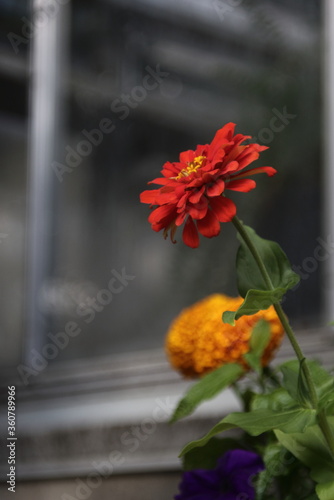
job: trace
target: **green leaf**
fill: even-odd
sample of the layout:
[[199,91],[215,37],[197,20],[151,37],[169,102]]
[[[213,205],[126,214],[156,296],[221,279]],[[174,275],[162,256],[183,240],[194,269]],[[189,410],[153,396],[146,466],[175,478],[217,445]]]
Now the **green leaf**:
[[320,406],[324,409],[326,415],[333,415],[334,413],[334,394],[333,394],[328,398],[329,399]]
[[[288,434],[281,430],[275,430],[276,437],[282,445],[286,448],[305,465],[310,468],[312,479],[318,483],[323,483],[334,482],[334,462],[328,449],[321,431],[318,425],[312,425],[302,432]],[[328,417],[329,423],[332,429],[334,429],[334,417]]]
[[237,284],[240,295],[245,299],[237,311],[228,311],[223,314],[223,322],[234,325],[235,320],[244,315],[251,315],[261,310],[269,308],[273,304],[279,302],[288,290],[292,288],[299,282],[300,278],[291,268],[289,260],[279,245],[275,242],[263,239],[258,236],[252,228],[244,226],[247,235],[252,242],[260,256],[270,278],[273,288],[269,290],[264,280],[256,262],[248,247],[242,238],[238,235],[241,244],[237,254]]
[[237,426],[233,424],[225,423],[224,420],[217,424],[202,438],[201,439],[190,442],[183,448],[179,456],[182,457],[187,454],[192,450],[198,447],[202,447],[206,445],[212,437],[213,437],[221,432],[232,429],[236,428]]
[[[244,229],[255,247],[261,258],[268,273],[274,288],[282,288],[287,290],[293,287],[299,282],[300,278],[291,268],[290,262],[281,247],[276,242],[264,239],[258,236],[252,228],[244,225]],[[241,296],[245,297],[247,293],[250,289],[267,290],[267,288],[257,265],[248,247],[239,234],[238,238],[241,244],[237,254],[237,263],[238,289]]]
[[204,446],[212,437],[221,432],[238,427],[244,430],[249,434],[253,436],[259,435],[266,431],[278,429],[288,433],[302,432],[306,428],[315,421],[315,410],[297,408],[288,410],[276,411],[268,409],[261,409],[245,413],[237,412],[230,414],[217,424],[202,438],[192,442],[185,446],[181,453],[180,457],[192,449],[200,446]]
[[[310,372],[316,391],[319,401],[319,408],[325,408],[329,411],[334,403],[334,377],[321,366],[317,361],[309,360],[304,360]],[[301,375],[302,367],[297,360],[291,360],[281,365],[280,369],[283,375],[283,385],[294,399],[304,405],[309,402],[309,397],[307,388],[304,379],[304,375]]]
[[283,412],[300,410],[300,413],[296,422],[291,422],[291,426],[286,426],[285,432],[303,432],[307,427],[316,423],[316,417],[317,413],[315,409],[302,406],[291,396],[287,390],[282,387],[275,390],[268,394],[259,394],[254,397],[251,408],[253,411],[262,410],[270,410],[274,412]]
[[235,321],[244,315],[251,315],[255,314],[260,310],[264,310],[269,308],[273,304],[279,302],[287,291],[285,288],[278,288],[278,289],[263,291],[265,290],[260,290],[252,289],[248,291],[243,302],[239,308],[235,311],[225,311],[223,314],[223,322],[235,326]]
[[184,456],[183,467],[184,470],[204,469],[213,469],[216,465],[217,461],[226,451],[237,448],[242,448],[242,446],[236,439],[230,438],[226,438],[222,439],[214,437],[208,441],[208,443],[201,448],[196,448],[192,450]]
[[263,353],[269,342],[270,338],[270,327],[269,323],[265,320],[262,319],[257,322],[252,331],[250,342],[250,351],[260,358],[261,358]]
[[243,359],[245,360],[252,370],[253,370],[259,374],[261,374],[262,368],[261,364],[261,360],[253,353],[252,352],[248,352],[243,355]]
[[252,410],[267,409],[271,410],[276,411],[286,410],[299,408],[300,406],[291,396],[285,388],[279,388],[268,394],[257,394],[253,399],[251,407]]
[[191,414],[201,402],[212,398],[239,378],[246,371],[239,364],[233,363],[223,365],[223,366],[206,375],[198,382],[190,388],[185,397],[181,399],[169,422],[174,422]]
[[261,361],[263,353],[269,342],[270,338],[270,326],[268,322],[262,319],[256,323],[252,331],[250,342],[250,350],[243,356],[245,360],[251,368],[255,371],[260,374],[262,373],[262,365]]
[[295,408],[294,409],[282,410],[261,409],[245,413],[233,413],[228,416],[225,421],[229,423],[233,423],[247,432],[251,435],[255,436],[267,431],[275,429],[280,429],[287,433],[292,432],[302,431],[313,422],[315,421],[316,415],[316,411],[307,409]]
[[319,484],[316,487],[316,492],[320,500],[333,500],[334,498],[334,480],[328,482]]
[[[258,394],[253,399],[251,408],[253,411],[260,410],[270,410],[274,412],[282,412],[300,410],[301,412],[297,424],[300,426],[298,430],[293,430],[293,427],[290,428],[286,427],[286,432],[303,432],[306,427],[316,423],[316,410],[311,408],[302,406],[291,396],[287,390],[281,387],[268,394]],[[292,426],[296,424],[291,422]]]
[[258,477],[256,484],[256,496],[257,500],[263,500],[265,491],[272,482],[274,477],[283,476],[289,473],[289,469],[284,463],[282,459],[285,455],[286,451],[283,446],[279,443],[270,443],[265,449],[262,455],[263,460],[265,465],[265,470],[261,471]]
[[[309,397],[309,393],[304,377],[302,366],[298,360],[293,360],[293,364],[292,366],[287,363],[280,368],[283,375],[283,381],[282,385],[287,389],[292,398],[303,406],[312,407]],[[302,361],[303,364],[305,362],[305,358]]]

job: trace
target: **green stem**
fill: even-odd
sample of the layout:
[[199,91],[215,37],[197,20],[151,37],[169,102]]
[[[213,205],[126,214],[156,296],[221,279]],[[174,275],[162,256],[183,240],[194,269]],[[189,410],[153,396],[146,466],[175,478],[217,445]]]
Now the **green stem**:
[[328,422],[326,414],[324,410],[321,410],[318,414],[318,418],[319,426],[323,434],[328,445],[333,459],[334,457],[334,439],[333,432]]
[[318,403],[318,399],[313,381],[309,370],[306,363],[302,363],[305,357],[299,345],[295,335],[284,312],[280,303],[275,303],[274,307],[292,346],[299,361],[302,367],[309,390],[311,403],[313,408],[317,408]]
[[[295,352],[297,358],[301,365],[306,381],[309,390],[311,403],[313,408],[317,410],[318,404],[318,399],[315,387],[307,364],[303,361],[305,358],[294,333],[284,312],[280,303],[276,301],[273,305],[292,346]],[[249,237],[242,222],[235,216],[232,221],[237,230],[249,249],[259,269],[268,290],[273,290],[274,288],[273,284],[259,252]],[[325,411],[320,411],[318,414],[319,425],[325,438],[332,455],[334,458],[334,437],[326,416]]]

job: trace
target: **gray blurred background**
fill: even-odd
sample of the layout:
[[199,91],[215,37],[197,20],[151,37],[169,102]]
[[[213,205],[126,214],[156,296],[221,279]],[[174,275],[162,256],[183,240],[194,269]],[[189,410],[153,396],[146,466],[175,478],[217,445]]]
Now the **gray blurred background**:
[[[234,262],[237,243],[232,225],[224,224],[219,238],[202,239],[198,251],[184,246],[179,232],[176,246],[152,231],[148,222],[149,207],[139,203],[139,195],[150,179],[157,177],[165,161],[177,161],[179,152],[211,141],[216,130],[231,121],[237,124],[236,130],[269,147],[256,165],[272,165],[279,171],[275,178],[257,177],[258,188],[248,194],[233,194],[241,219],[264,237],[278,241],[302,278],[302,286],[289,293],[284,305],[294,325],[305,332],[325,323],[326,264],[333,250],[328,229],[328,206],[322,201],[327,177],[324,161],[323,123],[324,55],[323,3],[316,0],[135,0],[42,0],[38,1],[0,0],[0,140],[2,156],[0,175],[0,228],[1,294],[0,309],[1,361],[4,386],[14,384],[21,388],[22,414],[25,404],[52,412],[49,400],[80,393],[83,397],[96,379],[108,389],[122,369],[134,370],[117,384],[118,399],[122,400],[124,384],[133,387],[140,407],[148,381],[160,374],[159,384],[180,382],[164,361],[163,346],[165,334],[173,317],[184,307],[213,292],[236,294]],[[59,458],[38,456],[38,467],[23,450],[22,479],[65,478],[59,467],[58,474],[49,472]],[[89,468],[89,464],[81,467],[69,465],[71,478]],[[108,498],[106,485],[95,492],[93,498]],[[22,436],[25,430],[28,446],[31,429],[22,416]],[[176,482],[175,476],[164,490],[170,499]],[[33,498],[62,498],[60,493],[48,496],[40,490]],[[58,431],[56,422],[53,428],[45,427],[45,434]],[[137,406],[129,404],[128,411],[134,416]],[[109,392],[102,397],[112,402],[114,396]],[[178,468],[167,464],[161,473]],[[123,491],[114,498],[129,498]],[[41,464],[50,460],[48,472]],[[66,420],[59,412],[57,422]],[[137,473],[136,465],[129,472]]]

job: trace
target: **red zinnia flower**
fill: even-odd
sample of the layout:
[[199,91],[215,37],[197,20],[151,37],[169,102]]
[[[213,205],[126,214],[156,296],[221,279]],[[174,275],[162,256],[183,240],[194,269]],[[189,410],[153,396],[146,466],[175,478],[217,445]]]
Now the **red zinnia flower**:
[[241,145],[242,142],[252,137],[240,134],[234,135],[235,124],[228,123],[216,133],[211,144],[198,145],[195,151],[189,150],[181,153],[179,162],[169,162],[165,163],[161,172],[164,177],[155,179],[148,184],[154,183],[163,186],[158,189],[141,192],[140,200],[153,206],[158,205],[148,218],[153,230],[158,231],[162,229],[165,239],[170,231],[171,241],[175,243],[174,237],[177,227],[185,223],[183,231],[183,242],[194,249],[199,246],[198,231],[204,236],[210,238],[218,235],[220,231],[220,222],[230,222],[236,214],[236,207],[233,201],[225,196],[225,190],[248,192],[256,187],[255,181],[244,177],[262,172],[267,173],[270,177],[277,172],[273,167],[261,167],[243,171],[248,165],[259,157],[259,152],[269,148],[255,144]]

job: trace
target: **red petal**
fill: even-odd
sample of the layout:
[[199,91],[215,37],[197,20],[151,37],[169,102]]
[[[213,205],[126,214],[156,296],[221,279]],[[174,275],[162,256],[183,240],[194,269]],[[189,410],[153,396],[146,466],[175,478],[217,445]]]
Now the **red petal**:
[[225,144],[227,142],[231,141],[233,137],[234,131],[236,125],[234,123],[230,122],[230,123],[225,124],[222,128],[217,131],[210,145],[210,149],[214,149],[218,146]]
[[210,198],[210,204],[212,209],[220,222],[227,222],[231,221],[236,214],[236,207],[233,201],[225,197]]
[[239,157],[237,159],[242,170],[244,168],[252,162],[258,159],[259,156],[261,151],[268,149],[268,147],[266,146],[261,146],[257,144],[250,144],[246,146],[245,146]]
[[265,173],[269,176],[274,176],[277,172],[277,170],[272,167],[266,166],[264,167],[259,167],[251,169],[248,170],[244,172],[231,177],[233,179],[238,179],[242,178],[247,177],[250,175],[252,175],[260,173]]
[[199,245],[199,238],[197,229],[191,217],[188,217],[183,230],[183,236],[182,234],[183,241],[186,245],[192,248],[197,248]]
[[204,218],[207,212],[208,208],[208,200],[206,197],[202,197],[200,201],[200,202],[195,205],[190,205],[186,208],[190,216],[194,219],[200,219]]
[[166,177],[168,178],[172,178],[177,176],[184,167],[184,165],[177,162],[166,162],[163,166],[161,173]]
[[143,203],[151,204],[152,205],[158,204],[156,200],[160,193],[160,190],[158,189],[154,190],[147,190],[140,193],[140,201]]
[[178,200],[177,205],[178,208],[184,208],[186,204],[188,197],[188,193],[186,193]]
[[178,226],[182,225],[185,219],[185,217],[188,215],[184,212],[180,214],[176,217],[175,221],[175,225]]
[[153,180],[148,182],[148,184],[154,184],[165,185],[170,183],[171,181],[171,179],[164,177],[160,178],[157,178]]
[[226,165],[230,162],[234,161],[242,152],[246,146],[236,146],[232,144],[232,147],[228,147],[226,153],[227,153],[224,160],[224,165]]
[[201,219],[205,217],[207,213],[208,209],[208,205],[206,202],[203,206],[203,204],[198,204],[194,206],[189,206],[188,208],[188,212],[191,217],[195,219]]
[[192,150],[186,150],[188,151],[181,152],[179,156],[180,162],[183,163],[188,164],[186,163],[191,162],[194,160],[195,156],[195,152]]
[[256,150],[260,152],[261,152],[265,150],[269,149],[269,146],[265,146],[257,144],[258,143],[253,143],[252,145],[254,148]]
[[194,192],[189,198],[189,202],[195,204],[199,202],[205,190],[205,186],[202,186],[198,191],[194,191]]
[[212,150],[210,157],[209,165],[215,165],[222,162],[226,154],[225,150],[222,148],[221,148],[214,151]]
[[204,236],[210,238],[216,236],[220,233],[220,224],[216,216],[213,211],[209,210],[206,216],[202,219],[197,221],[197,227],[199,232]]
[[243,142],[248,139],[249,139],[253,138],[250,136],[246,136],[242,134],[238,134],[234,136],[233,140],[235,144],[235,146],[238,146]]
[[242,192],[248,192],[255,188],[257,183],[253,180],[249,179],[241,179],[239,180],[234,180],[228,183],[227,182],[226,189]]
[[239,164],[237,161],[233,160],[228,163],[223,167],[222,172],[225,175],[227,173],[238,171],[240,168]]
[[259,157],[259,152],[255,151],[250,151],[246,154],[241,156],[238,160],[240,166],[240,170],[243,169],[251,163],[258,159]]
[[157,224],[159,223],[163,224],[171,222],[175,216],[175,206],[173,205],[164,205],[157,208],[149,215],[148,220],[151,224]]
[[218,196],[222,194],[225,188],[225,183],[222,179],[218,179],[213,185],[208,187],[207,190],[207,194],[209,197],[213,197]]

